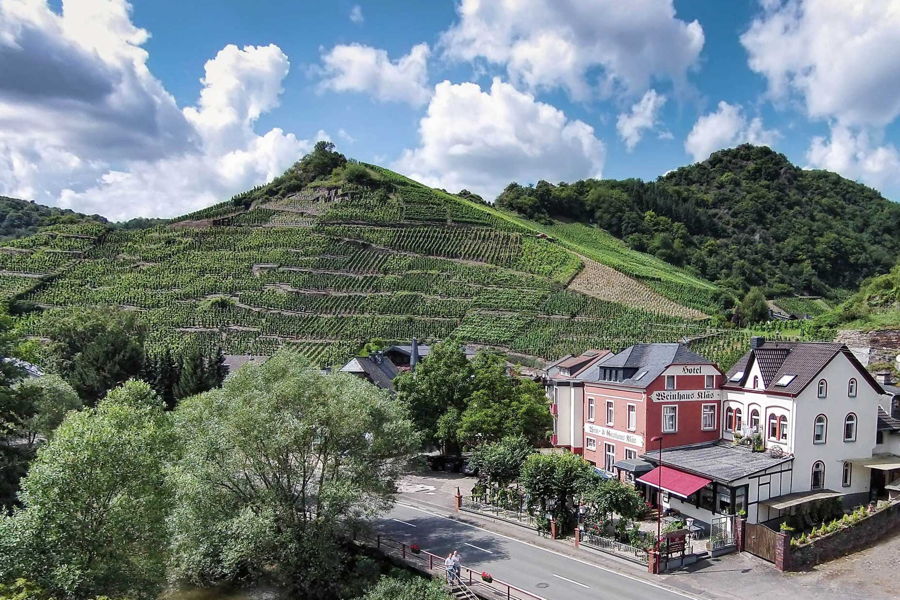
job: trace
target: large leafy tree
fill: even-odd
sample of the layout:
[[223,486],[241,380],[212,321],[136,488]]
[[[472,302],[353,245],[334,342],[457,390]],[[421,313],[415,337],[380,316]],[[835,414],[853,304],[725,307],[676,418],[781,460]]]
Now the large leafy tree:
[[15,360],[6,360],[14,355],[18,341],[12,330],[12,318],[0,312],[0,507],[14,502],[19,480],[24,474],[32,454],[31,450],[18,443],[23,435],[22,423],[35,416],[35,407],[17,391],[15,386],[26,374]]
[[737,316],[743,326],[768,320],[769,316],[769,307],[766,301],[765,296],[760,288],[752,288],[744,297],[737,310]]
[[508,436],[498,442],[482,445],[473,452],[470,463],[479,470],[479,476],[490,488],[503,488],[515,481],[519,476],[523,463],[534,451],[533,445],[522,436]]
[[353,528],[388,506],[401,463],[418,444],[417,435],[401,404],[371,384],[346,374],[323,375],[291,351],[282,351],[262,365],[245,366],[218,389],[182,402],[174,413],[182,451],[173,469],[177,501],[171,520],[174,576],[201,584],[252,578],[265,572],[278,578],[294,594],[307,599],[336,594],[346,556],[342,544]]
[[539,510],[539,515],[543,517],[548,512],[556,518],[563,531],[568,531],[575,525],[575,511],[577,500],[598,478],[591,465],[580,456],[569,453],[555,453],[553,454],[535,454],[528,457],[522,466],[520,477],[520,481],[532,504],[532,510]]
[[39,377],[25,380],[16,385],[15,390],[28,417],[18,422],[15,426],[27,447],[32,447],[39,438],[49,439],[69,411],[76,410],[82,406],[81,399],[72,387],[58,375],[50,374]]
[[642,497],[633,486],[628,485],[616,479],[597,479],[594,483],[586,486],[583,493],[582,500],[587,509],[590,516],[599,519],[604,519],[615,513],[626,520],[634,520],[640,517],[645,505]]
[[174,443],[169,417],[162,411],[162,402],[144,382],[131,381],[109,393],[96,407],[69,413],[47,444],[41,448],[21,487],[22,508],[0,520],[0,582],[22,577],[38,583],[49,591],[68,598],[88,598],[100,595],[154,598],[164,582],[166,538],[165,517],[171,505],[171,494],[164,475],[164,460],[170,455]]

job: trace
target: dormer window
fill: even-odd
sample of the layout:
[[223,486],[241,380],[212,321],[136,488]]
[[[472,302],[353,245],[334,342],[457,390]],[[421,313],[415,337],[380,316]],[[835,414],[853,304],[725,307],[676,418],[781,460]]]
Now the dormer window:
[[857,396],[857,381],[855,378],[851,378],[848,383],[848,397],[852,398]]
[[741,380],[744,374],[744,372],[743,371],[739,371],[734,374],[729,380],[731,382],[737,382]]
[[818,381],[817,390],[817,394],[818,398],[827,398],[827,384],[826,380],[822,379]]

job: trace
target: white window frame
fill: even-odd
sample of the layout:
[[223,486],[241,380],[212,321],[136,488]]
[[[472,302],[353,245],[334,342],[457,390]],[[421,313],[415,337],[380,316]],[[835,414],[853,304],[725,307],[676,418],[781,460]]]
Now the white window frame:
[[730,406],[726,407],[724,420],[723,425],[724,431],[728,432],[732,432],[733,430],[734,408]]
[[588,422],[595,422],[595,398],[588,398]]
[[636,405],[628,403],[627,408],[627,429],[630,431],[635,431],[637,423],[637,414]]
[[592,437],[586,436],[585,439],[585,446],[587,450],[596,451],[597,443],[596,439]]
[[715,375],[706,375],[705,378],[705,389],[714,389],[715,387]]
[[828,387],[826,379],[820,379],[817,383],[817,397],[821,399],[827,398],[827,387]]
[[611,427],[614,426],[615,408],[615,402],[608,400],[606,402],[606,424]]
[[[842,433],[844,442],[854,442],[857,440],[858,428],[858,418],[856,414],[851,412],[845,416],[843,429]],[[852,418],[852,436],[847,436],[847,428],[849,423],[851,423]]]
[[[716,404],[702,404],[701,409],[701,430],[705,431],[716,430]],[[707,416],[711,416],[710,423],[706,423]]]
[[[664,405],[662,408],[662,433],[677,433],[678,429],[678,409],[677,405]],[[674,419],[674,428],[668,428],[668,417],[671,413]]]
[[[637,459],[637,451],[633,449],[629,448],[625,448],[624,453],[624,460],[633,460]],[[631,483],[635,481],[634,473],[627,471],[625,473],[625,480]]]
[[[825,466],[823,461],[818,460],[813,463],[810,474],[811,478],[811,490],[818,490],[825,489]],[[821,472],[821,480],[818,486],[815,485],[815,472]],[[816,468],[817,465],[821,465],[821,469]]]
[[[613,466],[616,461],[615,456],[615,444],[604,442],[604,470],[609,473],[613,473]],[[610,453],[610,449],[612,450]]]
[[[823,414],[818,414],[814,420],[814,429],[813,444],[819,445],[827,443],[827,417]],[[822,423],[822,432],[821,439],[819,439],[817,428],[820,422]]]
[[675,375],[665,375],[665,390],[673,390],[677,389],[677,381]]
[[849,461],[845,461],[842,466],[842,487],[851,487],[852,483],[852,463]]
[[857,397],[858,387],[857,381],[855,378],[851,378],[848,382],[848,397],[853,398]]

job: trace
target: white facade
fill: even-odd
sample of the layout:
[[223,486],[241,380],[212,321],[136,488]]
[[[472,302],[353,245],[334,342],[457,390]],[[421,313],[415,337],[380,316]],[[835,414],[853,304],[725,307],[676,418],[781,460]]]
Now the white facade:
[[556,437],[555,446],[568,446],[573,452],[580,453],[583,446],[583,386],[577,382],[555,382],[547,387],[547,395],[555,407],[554,422],[554,433]]
[[[831,490],[849,496],[848,501],[864,501],[870,486],[870,471],[854,461],[871,457],[876,447],[876,429],[879,394],[864,376],[844,354],[839,352],[797,396],[783,395],[764,391],[761,374],[755,361],[749,367],[745,388],[739,391],[727,389],[724,396],[723,413],[741,411],[743,434],[751,434],[750,419],[758,413],[759,429],[767,448],[777,446],[794,459],[787,489],[783,476],[779,476],[777,492],[770,487],[768,497],[817,489]],[[733,435],[723,423],[723,438],[732,439]],[[764,521],[768,516],[761,516],[759,520]]]

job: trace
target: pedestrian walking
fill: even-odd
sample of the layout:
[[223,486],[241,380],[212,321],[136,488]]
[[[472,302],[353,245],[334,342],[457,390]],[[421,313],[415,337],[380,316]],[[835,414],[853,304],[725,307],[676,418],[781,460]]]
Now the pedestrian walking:
[[450,584],[453,577],[454,571],[454,564],[453,560],[454,552],[451,552],[446,558],[444,562],[445,569],[447,581]]
[[451,555],[451,559],[453,575],[457,582],[461,582],[461,558],[458,551],[454,550]]

